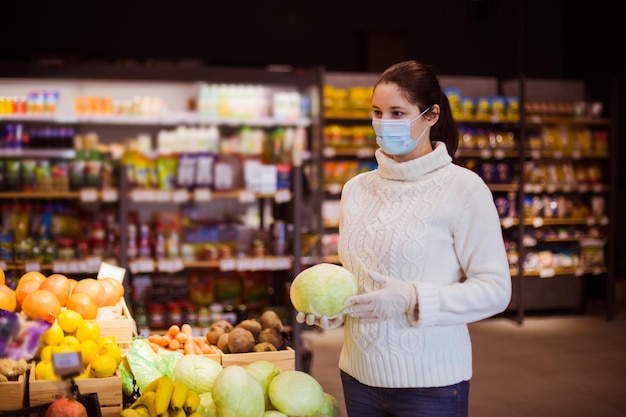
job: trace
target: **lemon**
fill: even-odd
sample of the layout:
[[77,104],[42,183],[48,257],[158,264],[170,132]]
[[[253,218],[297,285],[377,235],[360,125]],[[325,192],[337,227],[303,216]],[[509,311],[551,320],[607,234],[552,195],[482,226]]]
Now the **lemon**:
[[58,322],[54,322],[41,336],[41,341],[45,344],[51,346],[56,346],[60,344],[63,340],[65,335],[63,330],[61,326],[60,326]]
[[97,322],[93,320],[84,320],[77,328],[75,334],[76,338],[81,342],[85,340],[89,340],[98,341],[100,337],[100,330],[99,326]]
[[60,345],[61,346],[68,346],[72,349],[71,350],[76,352],[80,351],[81,342],[74,336],[70,335],[66,335]]
[[80,350],[82,357],[83,365],[87,365],[95,359],[98,355],[98,347],[97,342],[89,339],[87,339],[80,343]]
[[73,310],[65,309],[58,315],[57,320],[60,325],[65,333],[72,334],[76,331],[80,324],[84,321],[83,316],[79,313]]
[[60,378],[54,374],[54,370],[53,365],[51,361],[41,361],[36,364],[35,369],[35,378],[39,380],[59,380]]
[[101,354],[96,357],[89,365],[90,369],[90,377],[101,378],[109,377],[113,376],[116,371],[118,365],[115,358],[109,355],[105,354]]
[[107,336],[99,339],[98,344],[98,355],[108,355],[114,358],[116,362],[116,366],[120,364],[122,359],[122,354],[119,345],[116,340],[113,336]]
[[47,361],[51,362],[52,358],[53,346],[49,345],[47,345],[42,348],[39,357],[41,362],[42,361]]

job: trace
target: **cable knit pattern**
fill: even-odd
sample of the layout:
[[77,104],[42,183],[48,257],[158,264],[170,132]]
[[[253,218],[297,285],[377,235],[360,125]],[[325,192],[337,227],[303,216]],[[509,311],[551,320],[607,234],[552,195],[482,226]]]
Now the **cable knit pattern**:
[[470,379],[472,374],[471,347],[467,323],[485,318],[504,310],[510,301],[511,285],[500,225],[491,193],[482,180],[471,171],[453,164],[443,143],[437,142],[433,152],[411,161],[397,163],[377,150],[378,169],[357,176],[344,185],[341,206],[339,256],[342,264],[357,277],[360,292],[372,291],[374,285],[366,273],[371,270],[413,283],[418,293],[419,317],[417,323],[408,316],[401,316],[378,323],[363,323],[350,317],[346,317],[344,344],[339,363],[339,367],[366,385],[385,387],[418,387],[443,386]]

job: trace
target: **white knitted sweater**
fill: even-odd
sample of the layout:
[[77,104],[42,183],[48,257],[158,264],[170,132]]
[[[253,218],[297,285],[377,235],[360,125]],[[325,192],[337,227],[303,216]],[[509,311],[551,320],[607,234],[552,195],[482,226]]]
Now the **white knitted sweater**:
[[339,256],[341,263],[357,277],[360,292],[372,291],[373,285],[366,272],[370,270],[413,283],[418,291],[419,318],[416,323],[410,315],[402,315],[391,320],[368,324],[346,316],[344,342],[339,362],[340,368],[364,384],[379,387],[425,387],[444,386],[470,379],[472,375],[472,350],[467,324],[499,313],[507,307],[511,296],[511,279],[499,221],[492,194],[481,178],[471,171],[452,163],[443,143],[437,142],[433,152],[411,161],[398,163],[376,150],[378,169],[357,176],[345,184],[342,194],[340,222]]

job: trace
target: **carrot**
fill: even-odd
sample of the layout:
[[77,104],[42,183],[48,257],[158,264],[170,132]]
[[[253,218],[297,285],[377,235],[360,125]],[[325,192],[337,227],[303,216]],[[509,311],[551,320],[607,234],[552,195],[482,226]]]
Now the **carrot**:
[[175,337],[175,339],[181,343],[186,343],[188,339],[187,333],[180,331]]
[[194,346],[195,353],[200,355],[203,354],[202,348],[197,340],[192,339],[192,343]]
[[189,338],[193,338],[193,334],[191,325],[187,323],[186,323],[182,325],[180,330],[188,335]]
[[160,342],[159,344],[163,347],[168,347],[171,340],[172,340],[170,336],[166,334],[161,336]]
[[190,354],[195,354],[195,350],[193,341],[192,340],[188,340],[184,343],[183,348],[183,352],[185,355]]
[[152,334],[148,337],[148,341],[154,343],[158,344],[160,342],[161,336],[162,335],[156,334]]
[[158,353],[161,348],[162,350],[161,346],[155,343],[148,341],[148,345],[152,348],[155,353]]
[[177,350],[180,348],[181,344],[176,338],[174,338],[170,340],[168,347],[169,350]]
[[174,324],[169,327],[166,334],[170,336],[171,338],[175,338],[178,333],[179,335],[180,329],[180,327],[179,326]]

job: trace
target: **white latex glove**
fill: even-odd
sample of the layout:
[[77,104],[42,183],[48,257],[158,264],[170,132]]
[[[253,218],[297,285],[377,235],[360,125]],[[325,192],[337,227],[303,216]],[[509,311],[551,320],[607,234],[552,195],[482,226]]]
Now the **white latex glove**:
[[307,314],[303,312],[298,312],[296,316],[296,321],[299,323],[305,323],[310,326],[315,325],[323,329],[329,330],[334,329],[340,326],[344,323],[345,316],[343,315],[338,316],[330,318],[327,316],[322,316],[318,317],[312,314]]
[[381,289],[375,290],[370,292],[349,297],[344,302],[346,306],[344,313],[369,323],[389,319],[402,314],[406,314],[410,310],[414,309],[416,301],[416,289],[412,284],[392,277],[387,276],[371,271],[368,276],[375,282],[382,285]]

